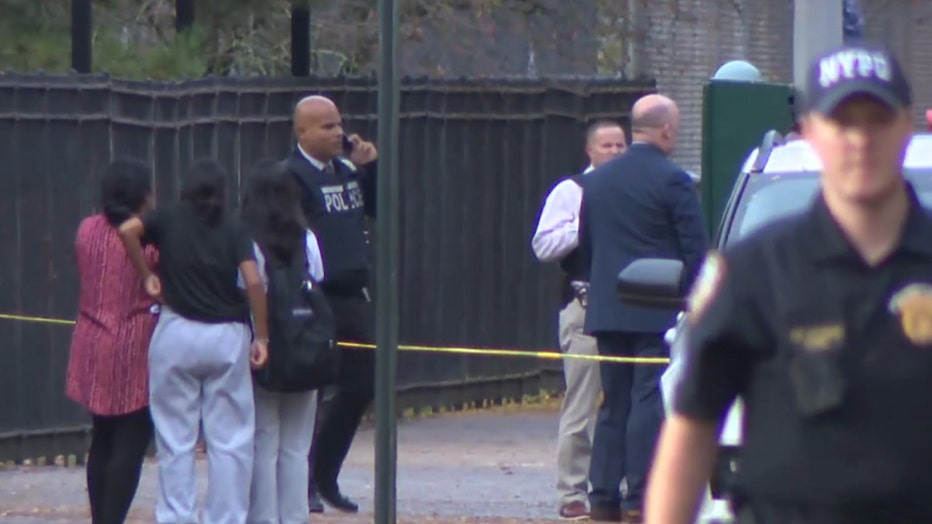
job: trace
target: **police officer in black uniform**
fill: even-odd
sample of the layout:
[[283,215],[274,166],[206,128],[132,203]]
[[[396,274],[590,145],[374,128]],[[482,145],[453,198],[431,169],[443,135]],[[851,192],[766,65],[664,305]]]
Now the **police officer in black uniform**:
[[[324,266],[324,280],[320,283],[335,313],[338,340],[366,343],[374,341],[374,312],[369,291],[370,269],[366,216],[375,216],[375,163],[378,155],[375,146],[353,134],[345,139],[340,114],[333,101],[321,96],[310,96],[300,101],[295,108],[294,125],[298,145],[286,163],[296,180],[306,218],[319,240]],[[332,507],[345,512],[358,512],[358,505],[342,494],[338,486],[337,479],[363,414],[374,397],[374,352],[366,349],[344,349],[342,353],[336,394],[326,414],[318,419],[317,436],[308,461],[312,468],[309,498],[312,511],[323,511],[314,505],[316,493]],[[347,140],[350,146],[349,160],[344,158]]]
[[745,402],[744,436],[735,499],[738,522],[761,524],[932,523],[932,274],[932,221],[902,173],[903,157],[913,131],[910,87],[894,55],[881,47],[842,47],[814,61],[807,83],[800,129],[822,161],[821,191],[804,214],[776,223],[721,253],[710,253],[690,297],[685,339],[686,369],[674,401],[674,411],[661,436],[648,493],[646,522],[657,524],[692,524],[701,491],[712,469],[718,432],[729,405],[739,395]]

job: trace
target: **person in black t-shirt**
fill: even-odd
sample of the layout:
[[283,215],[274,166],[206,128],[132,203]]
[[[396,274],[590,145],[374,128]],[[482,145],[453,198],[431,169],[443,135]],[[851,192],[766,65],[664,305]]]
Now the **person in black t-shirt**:
[[647,497],[648,524],[692,524],[701,491],[712,470],[718,434],[729,406],[740,396],[744,405],[742,445],[732,496],[739,524],[911,524],[932,522],[932,417],[927,416],[932,392],[932,218],[903,174],[904,159],[913,135],[910,86],[895,56],[887,50],[869,45],[836,49],[815,60],[808,75],[801,131],[821,163],[821,189],[806,211],[770,225],[720,252],[710,252],[690,297],[686,331],[675,343],[684,343],[684,372],[673,399],[674,413],[667,421],[659,443]]
[[[201,421],[207,446],[210,482],[204,515],[207,522],[245,522],[249,501],[254,449],[255,413],[250,367],[260,368],[267,359],[268,330],[265,291],[256,262],[252,241],[243,226],[224,211],[225,174],[221,166],[207,159],[196,163],[184,179],[180,202],[129,220],[119,227],[122,239],[138,271],[142,274],[148,292],[162,300],[161,314],[150,344],[149,357],[151,411],[155,428],[161,486],[156,512],[158,522],[197,522],[195,463],[195,447]],[[153,243],[160,251],[159,276],[145,266],[141,242]],[[246,284],[246,297],[236,284],[240,273]],[[256,338],[249,327],[251,313]]]

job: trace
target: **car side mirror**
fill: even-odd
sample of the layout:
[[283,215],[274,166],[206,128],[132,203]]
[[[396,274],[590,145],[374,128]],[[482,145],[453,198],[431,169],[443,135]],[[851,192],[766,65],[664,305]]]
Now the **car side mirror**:
[[675,259],[651,258],[642,258],[634,261],[619,272],[617,279],[617,291],[622,302],[628,305],[642,307],[662,309],[673,309],[684,310],[685,302],[681,292],[681,284],[684,267],[682,261]]

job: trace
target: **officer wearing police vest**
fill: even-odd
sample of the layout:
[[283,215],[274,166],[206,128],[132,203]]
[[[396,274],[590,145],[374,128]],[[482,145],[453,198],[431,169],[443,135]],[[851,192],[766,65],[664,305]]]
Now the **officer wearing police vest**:
[[736,493],[738,522],[761,524],[932,523],[932,284],[932,220],[901,171],[913,128],[910,87],[895,57],[887,49],[857,46],[840,48],[815,60],[806,83],[801,129],[822,162],[821,190],[805,213],[773,224],[721,253],[710,253],[689,299],[685,339],[686,369],[659,444],[647,497],[647,523],[692,524],[699,496],[712,469],[717,433],[730,403],[739,395],[745,403],[744,437]]
[[[371,343],[374,339],[374,312],[369,291],[370,268],[366,216],[375,216],[375,166],[377,151],[373,144],[353,135],[347,137],[351,148],[348,160],[344,158],[346,140],[339,111],[333,101],[321,96],[311,96],[301,100],[295,108],[294,129],[298,144],[286,164],[296,180],[303,210],[320,243],[325,275],[321,288],[327,296],[336,317],[338,340]],[[358,512],[358,505],[341,493],[336,480],[363,415],[374,396],[374,351],[348,348],[342,352],[338,382],[332,404],[319,423],[319,430],[308,461],[311,469],[310,509],[315,513],[323,509],[315,499],[317,494],[332,507],[345,512]]]

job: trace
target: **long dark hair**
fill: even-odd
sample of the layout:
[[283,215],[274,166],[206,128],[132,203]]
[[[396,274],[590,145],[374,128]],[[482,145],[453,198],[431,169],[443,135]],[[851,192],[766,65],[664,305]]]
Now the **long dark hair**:
[[193,206],[198,216],[206,223],[213,225],[223,218],[227,172],[216,160],[205,158],[196,161],[189,169],[183,181],[181,192],[181,200]]
[[152,193],[151,171],[146,164],[139,160],[130,158],[122,158],[114,161],[108,166],[102,177],[100,185],[100,202],[103,214],[109,224],[116,227],[141,210],[146,200]]
[[272,160],[261,160],[252,167],[247,177],[242,198],[241,218],[252,237],[263,249],[282,261],[290,261],[295,255],[297,249],[304,249],[307,226],[300,205],[297,194],[297,187],[287,169],[279,162]]

